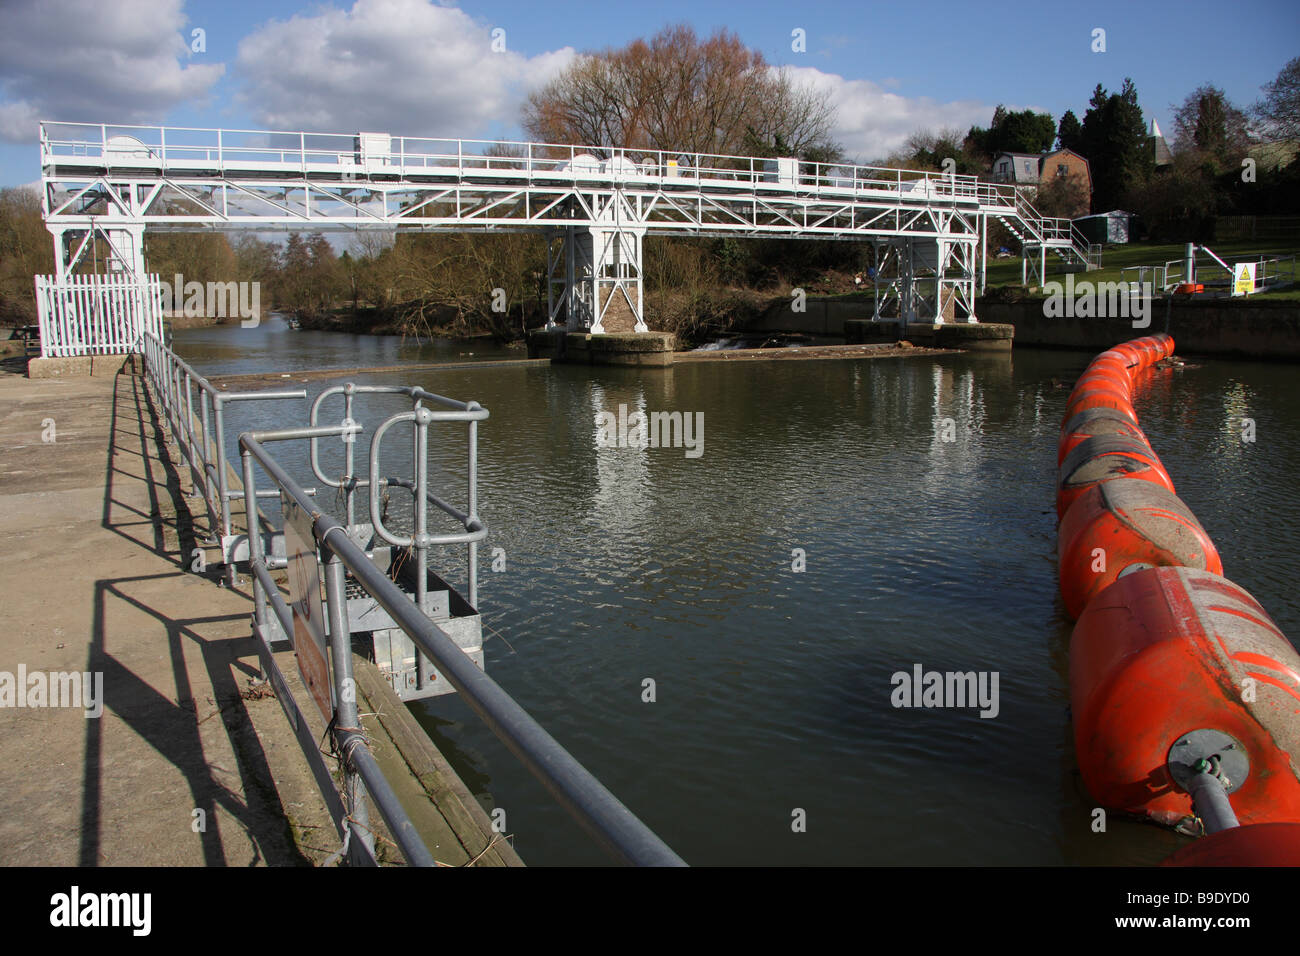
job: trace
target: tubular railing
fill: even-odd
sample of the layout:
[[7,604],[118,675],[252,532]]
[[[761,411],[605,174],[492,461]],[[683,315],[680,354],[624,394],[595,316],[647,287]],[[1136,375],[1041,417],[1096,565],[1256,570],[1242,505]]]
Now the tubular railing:
[[[407,862],[420,867],[437,864],[372,753],[362,728],[356,701],[347,591],[354,583],[374,600],[501,741],[614,860],[626,864],[679,866],[685,863],[468,657],[461,647],[423,611],[423,583],[413,601],[349,534],[356,529],[354,493],[365,488],[375,535],[395,546],[415,548],[418,556],[434,544],[466,544],[469,549],[471,604],[475,603],[474,550],[488,530],[477,514],[477,425],[490,414],[475,402],[460,402],[417,388],[349,385],[327,389],[313,402],[310,427],[242,433],[239,438],[243,491],[224,488],[224,446],[218,437],[218,453],[209,454],[207,415],[200,417],[200,435],[194,435],[193,388],[215,408],[234,398],[305,398],[305,392],[221,394],[152,335],[145,338],[146,372],[170,428],[211,508],[222,502],[228,528],[230,499],[244,500],[255,638],[264,673],[271,682],[315,776],[344,847],[338,853],[363,866],[377,863],[365,796],[370,799]],[[321,631],[329,646],[328,688],[313,689],[344,769],[341,792],[272,651],[272,637],[290,636],[301,655],[300,641],[311,641],[313,626]],[[468,506],[463,511],[428,490],[427,427],[434,422],[464,422],[469,430]],[[286,441],[309,441],[311,467],[317,478],[344,493],[348,525],[325,513],[314,500],[315,492],[301,487],[266,447]],[[388,416],[371,437],[366,478],[356,476],[353,443],[363,427],[352,420],[352,398],[365,393],[402,394],[412,401],[412,410]],[[412,452],[417,465],[414,478],[378,478],[383,434],[406,421],[413,425]],[[286,533],[291,525],[307,551],[286,537],[286,558],[277,563],[268,553],[259,526],[258,499],[279,496]],[[411,535],[399,535],[386,526],[379,502],[380,489],[391,486],[411,490],[416,517]],[[331,436],[347,443],[345,474],[333,480],[323,472],[316,443]],[[270,571],[286,564],[311,569],[288,602]],[[428,503],[460,522],[464,532],[434,536],[427,528]],[[315,424],[324,400],[342,393],[346,415],[340,425]],[[324,578],[323,622],[312,617],[310,593]],[[260,466],[276,487],[259,492],[254,464]],[[422,559],[416,582],[425,581]],[[223,487],[208,495],[219,476]]]
[[[340,436],[357,425],[344,425],[241,434],[240,442],[246,486],[253,489],[255,460],[271,478],[285,499],[312,516],[311,531],[315,543],[326,556],[325,583],[335,685],[346,688],[351,680],[351,652],[344,593],[345,572],[350,574],[443,674],[477,715],[590,835],[617,861],[637,865],[683,865],[683,861],[657,837],[488,676],[375,565],[338,520],[316,509],[306,493],[264,447],[267,442]],[[262,632],[269,605],[289,634],[294,632],[292,614],[270,576],[259,538],[250,539],[255,586],[255,621]],[[378,798],[374,801],[390,830],[398,832],[409,825],[409,817],[388,798],[387,781],[363,760],[353,767],[368,790]],[[368,753],[352,714],[339,711],[335,719],[345,736],[339,742],[341,753]],[[410,862],[418,862],[406,844],[401,845]],[[377,443],[372,438],[372,461]]]
[[[1240,259],[1230,263],[1211,253],[1202,247],[1198,248],[1207,253],[1211,264],[1226,274],[1226,282],[1230,285],[1236,274],[1233,266],[1245,263],[1254,263],[1256,267],[1255,290],[1259,291],[1285,284],[1293,284],[1296,279],[1296,256]],[[1184,257],[1167,261],[1163,264],[1126,267],[1120,271],[1122,275],[1132,272],[1137,272],[1139,283],[1145,281],[1147,274],[1152,274],[1153,288],[1167,292],[1189,282],[1202,280],[1199,261],[1193,263],[1192,278],[1187,275],[1187,262]],[[1206,286],[1223,285],[1223,280],[1217,283],[1211,280],[1205,282]],[[1284,274],[1283,265],[1290,267]]]
[[[466,544],[467,554],[469,604],[477,608],[477,545],[489,532],[477,513],[477,426],[489,413],[475,402],[464,403],[411,386],[360,386],[350,383],[324,389],[311,404],[310,426],[318,426],[320,409],[328,399],[340,394],[344,400],[344,425],[354,425],[354,397],[364,394],[404,395],[412,400],[412,412],[390,417],[379,426],[372,439],[366,475],[379,476],[381,440],[391,426],[407,420],[413,424],[412,477],[358,478],[355,468],[355,433],[345,433],[345,470],[336,481],[324,472],[320,459],[318,437],[310,438],[310,463],[316,478],[324,485],[340,489],[344,497],[346,525],[356,526],[355,494],[358,489],[367,489],[370,521],[377,536],[390,544],[416,551],[417,604],[424,606],[428,550],[435,545]],[[435,422],[464,422],[467,426],[467,509],[462,511],[428,489],[427,462],[428,426]],[[412,535],[398,535],[385,524],[380,496],[383,487],[402,487],[411,493],[414,516]],[[435,535],[428,531],[428,508],[430,504],[459,522],[464,529],[462,533]],[[436,403],[449,410],[437,411],[423,407],[425,400]]]
[[[170,431],[190,472],[192,490],[203,498],[210,538],[206,543],[220,548],[228,582],[233,584],[238,547],[245,536],[233,534],[231,502],[244,499],[245,491],[231,487],[228,479],[231,469],[226,446],[226,405],[233,403],[306,399],[306,390],[230,392],[216,388],[153,334],[147,333],[141,337],[141,348],[148,376],[161,398]],[[249,538],[254,536],[258,525],[250,525],[245,529]],[[275,492],[269,490],[264,497],[275,497]]]
[[1090,268],[1099,268],[1101,256],[1101,245],[1090,242],[1071,219],[1042,216],[1014,185],[980,184],[980,199],[981,205],[997,214],[997,210],[1005,210],[1006,215],[1015,216],[1025,227],[1027,234],[1021,238],[1028,245],[1045,244],[1068,250]]
[[[1271,282],[1275,285],[1296,283],[1296,255],[1291,255],[1262,259],[1258,260],[1257,275],[1257,285],[1262,287]],[[1289,268],[1284,275],[1283,264],[1287,264]],[[1270,272],[1268,268],[1271,264],[1276,267]]]
[[773,188],[917,193],[917,198],[978,201],[980,186],[977,177],[839,163],[799,162],[785,172],[775,159],[699,152],[568,144],[385,136],[383,149],[367,150],[367,134],[310,133],[299,131],[245,130],[42,122],[40,129],[42,166],[94,162],[130,168],[217,168],[223,171],[271,165],[318,173],[332,169],[347,178],[371,173],[471,177],[476,173],[570,180],[637,180]]

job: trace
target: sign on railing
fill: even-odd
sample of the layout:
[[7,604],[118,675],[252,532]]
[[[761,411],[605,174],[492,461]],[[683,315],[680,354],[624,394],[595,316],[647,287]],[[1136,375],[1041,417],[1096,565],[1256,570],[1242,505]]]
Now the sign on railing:
[[313,517],[288,496],[282,495],[289,589],[289,605],[293,612],[294,628],[291,639],[302,678],[327,723],[333,718],[333,703],[327,659],[326,623],[321,598],[321,585],[315,542],[312,529]]
[[66,276],[61,281],[53,276],[35,276],[35,284],[43,358],[141,352],[143,336],[148,332],[161,339],[163,332],[161,304],[162,288],[159,276],[136,277],[92,274]]

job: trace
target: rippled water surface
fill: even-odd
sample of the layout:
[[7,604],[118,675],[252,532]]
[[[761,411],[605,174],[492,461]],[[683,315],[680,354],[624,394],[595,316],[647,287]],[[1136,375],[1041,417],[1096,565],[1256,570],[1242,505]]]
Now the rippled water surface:
[[[493,530],[481,556],[480,603],[489,631],[487,671],[687,861],[699,864],[952,864],[1155,863],[1181,843],[1160,829],[1112,819],[1105,835],[1091,832],[1090,801],[1078,781],[1070,736],[1066,672],[1069,625],[1057,598],[1054,499],[1057,430],[1070,383],[1090,358],[1086,353],[1019,351],[1007,357],[947,356],[881,360],[690,364],[662,370],[532,366],[353,375],[355,381],[419,384],[443,394],[478,400],[492,412],[481,432],[481,512]],[[1300,455],[1300,408],[1292,367],[1193,358],[1186,368],[1153,373],[1136,404],[1145,432],[1222,554],[1227,574],[1254,594],[1289,634],[1298,634],[1295,463]],[[502,809],[523,859],[536,864],[603,862],[600,853],[457,698],[441,698],[412,708],[473,789]],[[275,366],[284,351],[244,347],[237,329],[178,332],[177,347],[201,370],[226,373],[388,363],[409,358],[399,342],[292,332],[292,365]],[[890,675],[917,665],[931,671],[997,671],[1000,711],[894,708]],[[704,450],[597,448],[596,415],[627,410],[704,412]],[[463,445],[459,436],[435,445],[436,463],[450,467]],[[491,573],[489,551],[499,546],[508,556],[505,573]],[[1256,420],[1257,442],[1241,443],[1240,417]],[[446,564],[463,582],[464,557],[459,551]],[[807,572],[792,572],[793,550],[806,554]],[[791,830],[795,810],[806,813],[806,833]],[[952,419],[954,441],[941,441],[942,419]],[[644,680],[654,680],[655,702],[643,702]],[[276,420],[247,406],[252,425]]]

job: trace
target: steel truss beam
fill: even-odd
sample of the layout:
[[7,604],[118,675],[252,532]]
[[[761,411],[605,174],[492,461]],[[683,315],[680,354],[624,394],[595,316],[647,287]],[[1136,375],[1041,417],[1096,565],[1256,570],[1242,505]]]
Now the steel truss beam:
[[69,255],[67,236],[102,234],[122,268],[144,275],[140,246],[144,231],[218,230],[540,232],[547,236],[548,319],[601,332],[612,307],[626,301],[637,329],[644,329],[641,263],[644,235],[766,237],[871,241],[891,267],[883,304],[912,319],[973,319],[978,243],[990,215],[1009,224],[1029,248],[1051,247],[1068,255],[1078,242],[1069,221],[1041,218],[1014,188],[978,183],[975,178],[876,168],[546,144],[506,144],[404,139],[378,134],[326,134],[41,124],[43,212],[55,242],[60,274],[75,266],[87,247],[86,239]]

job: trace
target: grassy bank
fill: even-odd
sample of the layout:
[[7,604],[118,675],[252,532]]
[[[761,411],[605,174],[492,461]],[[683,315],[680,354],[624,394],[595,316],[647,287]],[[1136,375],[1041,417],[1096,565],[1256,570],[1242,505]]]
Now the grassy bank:
[[[1102,269],[1084,275],[1078,274],[1075,281],[1084,278],[1094,282],[1137,281],[1137,273],[1122,271],[1131,267],[1161,265],[1172,260],[1182,260],[1185,253],[1185,243],[1159,243],[1140,242],[1102,247]],[[1230,264],[1235,260],[1300,255],[1300,239],[1290,240],[1239,240],[1213,243],[1209,246],[1218,256]],[[987,268],[987,290],[1021,288],[1021,259],[1017,257],[990,261]],[[1049,254],[1048,279],[1061,279],[1072,270],[1054,254]],[[1292,288],[1256,294],[1271,299],[1292,299],[1300,301],[1300,288]],[[1204,278],[1227,279],[1226,273],[1217,267],[1205,272],[1206,257],[1199,255],[1198,265]]]

